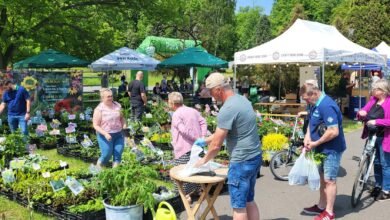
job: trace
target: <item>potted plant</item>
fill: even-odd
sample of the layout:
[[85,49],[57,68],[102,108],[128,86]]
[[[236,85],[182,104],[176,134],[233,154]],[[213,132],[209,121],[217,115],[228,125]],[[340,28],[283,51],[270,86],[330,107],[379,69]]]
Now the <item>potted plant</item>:
[[154,216],[154,210],[155,200],[152,193],[155,192],[157,187],[155,181],[158,177],[158,172],[148,166],[143,166],[136,161],[135,155],[131,154],[131,157],[122,165],[112,169],[103,170],[98,176],[98,188],[105,199],[104,200],[104,204],[106,212],[106,217],[108,220],[113,219],[142,219],[142,208],[146,213],[147,209],[151,210]]
[[6,136],[5,141],[1,144],[2,146],[0,150],[0,168],[4,168],[4,167],[8,166],[9,161],[13,158],[22,156],[27,153],[26,148],[26,142],[23,134],[21,134],[19,130]]
[[270,133],[262,137],[262,148],[263,152],[262,157],[263,157],[263,161],[268,162],[269,162],[273,155],[275,153],[287,147],[288,147],[288,139],[285,135],[278,133]]

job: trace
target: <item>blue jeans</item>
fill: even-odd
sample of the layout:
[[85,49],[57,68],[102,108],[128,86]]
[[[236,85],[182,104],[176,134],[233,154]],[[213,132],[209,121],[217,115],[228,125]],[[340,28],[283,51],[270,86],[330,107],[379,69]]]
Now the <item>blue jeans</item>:
[[25,119],[25,115],[21,116],[14,116],[8,115],[8,122],[11,132],[15,132],[19,127],[21,130],[22,134],[26,135],[24,136],[26,137],[28,136],[27,121]]
[[113,155],[114,159],[113,160],[114,163],[120,163],[124,147],[124,137],[121,131],[116,133],[110,133],[111,137],[112,137],[111,141],[108,141],[104,136],[99,133],[97,133],[97,138],[99,146],[101,151],[101,155],[99,159],[100,163],[105,164],[107,164]]
[[254,201],[254,194],[255,194],[254,190],[256,182],[256,178],[261,166],[262,161],[261,154],[249,160],[240,162],[231,162],[229,165],[228,178],[228,182],[229,192],[231,200],[231,207],[237,209],[242,208],[246,208],[246,203]]
[[390,191],[390,153],[386,152],[383,151],[382,143],[383,139],[382,137],[380,141],[378,136],[378,138],[375,146],[376,148],[376,153],[374,163],[374,172],[376,184],[376,186],[383,188],[381,190]]
[[337,178],[341,160],[342,152],[336,152],[334,151],[328,154],[327,153],[326,160],[325,158],[323,162],[319,167],[319,172],[323,173],[324,175],[324,179],[327,180],[335,181]]

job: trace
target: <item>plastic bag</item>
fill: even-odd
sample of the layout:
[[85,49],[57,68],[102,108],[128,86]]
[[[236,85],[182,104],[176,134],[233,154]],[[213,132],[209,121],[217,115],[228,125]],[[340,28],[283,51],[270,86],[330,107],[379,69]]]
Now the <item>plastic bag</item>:
[[316,164],[313,157],[307,159],[308,173],[308,184],[310,189],[313,190],[319,190],[320,186],[320,177],[317,165]]
[[203,148],[199,146],[195,145],[193,145],[191,150],[190,159],[183,170],[178,174],[183,177],[187,177],[198,173],[213,171],[219,168],[225,167],[227,167],[223,165],[212,161],[210,161],[200,167],[195,168],[194,165],[202,158],[198,155],[203,151]]
[[308,162],[305,156],[305,154],[303,151],[296,161],[294,165],[288,175],[289,185],[304,185],[307,183],[308,177]]

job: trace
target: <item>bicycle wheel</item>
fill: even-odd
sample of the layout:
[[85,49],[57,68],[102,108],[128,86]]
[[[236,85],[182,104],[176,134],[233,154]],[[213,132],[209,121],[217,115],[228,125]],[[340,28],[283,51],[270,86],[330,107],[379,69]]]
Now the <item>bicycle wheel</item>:
[[356,176],[355,179],[352,191],[351,199],[351,203],[352,207],[356,207],[360,200],[363,193],[366,188],[367,184],[367,180],[364,180],[364,176],[365,176],[368,171],[369,173],[368,167],[369,169],[370,158],[366,156],[365,156],[360,163],[360,166]]
[[288,180],[288,175],[295,162],[298,157],[298,155],[294,152],[293,151],[289,157],[289,155],[288,150],[282,150],[284,151],[280,151],[273,155],[273,156],[270,161],[270,168],[271,172],[275,177],[275,178],[279,180],[286,181]]

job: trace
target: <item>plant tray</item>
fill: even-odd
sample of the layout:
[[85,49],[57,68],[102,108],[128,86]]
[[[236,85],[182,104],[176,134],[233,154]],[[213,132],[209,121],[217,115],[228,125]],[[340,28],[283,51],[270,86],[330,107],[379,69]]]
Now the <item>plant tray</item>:
[[61,213],[63,217],[63,219],[72,220],[105,220],[106,218],[104,209],[101,210],[96,212],[88,212],[77,214],[66,211],[65,210]]

